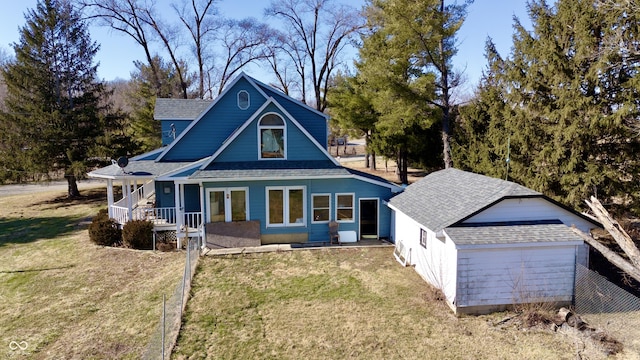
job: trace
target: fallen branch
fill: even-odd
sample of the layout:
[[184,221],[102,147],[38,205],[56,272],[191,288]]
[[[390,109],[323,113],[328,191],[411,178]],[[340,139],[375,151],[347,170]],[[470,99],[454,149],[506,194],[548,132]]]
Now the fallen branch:
[[584,200],[591,209],[598,220],[611,235],[630,260],[631,264],[637,269],[640,269],[640,251],[636,246],[633,240],[616,220],[612,218],[606,209],[605,209],[595,196],[591,196],[590,201]]
[[598,251],[613,264],[622,270],[630,276],[636,280],[640,282],[640,269],[635,267],[633,264],[596,240],[590,235],[585,233],[578,229],[572,226],[572,230],[582,238],[587,243]]

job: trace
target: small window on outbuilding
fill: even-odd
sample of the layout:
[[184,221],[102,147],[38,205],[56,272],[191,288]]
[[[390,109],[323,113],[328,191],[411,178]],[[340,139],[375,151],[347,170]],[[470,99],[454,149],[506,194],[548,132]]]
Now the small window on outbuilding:
[[248,92],[244,90],[241,90],[237,95],[237,99],[238,107],[243,110],[249,108],[250,104],[250,97]]
[[420,245],[424,248],[426,249],[427,247],[427,233],[424,229],[420,229]]

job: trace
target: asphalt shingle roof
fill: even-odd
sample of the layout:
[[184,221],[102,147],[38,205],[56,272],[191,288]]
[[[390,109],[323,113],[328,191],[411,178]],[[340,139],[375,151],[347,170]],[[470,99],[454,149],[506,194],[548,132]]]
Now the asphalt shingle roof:
[[330,161],[264,161],[242,162],[230,162],[212,163],[207,169],[197,171],[189,177],[192,179],[222,179],[245,178],[264,178],[262,177],[277,178],[306,177],[321,177],[350,176],[349,171],[342,167],[337,166]]
[[147,177],[155,177],[191,164],[193,162],[160,162],[141,160],[143,161],[130,161],[123,171],[116,163],[93,171],[89,173],[89,177],[115,178],[113,177],[130,177],[134,176]]
[[407,187],[404,192],[394,197],[389,201],[391,205],[412,218],[419,223],[434,231],[439,231],[459,221],[493,203],[505,197],[534,196],[543,194],[515,183],[451,168],[432,173]]
[[213,100],[193,99],[179,99],[157,98],[156,101],[154,113],[154,119],[159,120],[194,120],[211,104]]
[[575,241],[582,242],[582,239],[564,224],[543,224],[541,225],[524,225],[502,226],[462,227],[449,227],[445,231],[456,245],[478,245],[501,244],[535,243],[552,242]]

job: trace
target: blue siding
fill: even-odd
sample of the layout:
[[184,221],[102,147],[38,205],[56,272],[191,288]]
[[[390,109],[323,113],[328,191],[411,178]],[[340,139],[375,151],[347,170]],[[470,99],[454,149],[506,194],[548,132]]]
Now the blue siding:
[[[328,242],[328,227],[327,223],[317,224],[311,224],[312,205],[311,200],[311,194],[324,193],[331,194],[331,219],[335,213],[335,193],[355,193],[355,209],[354,216],[356,220],[352,223],[340,223],[340,230],[349,230],[356,231],[359,235],[359,198],[379,198],[379,217],[378,221],[379,227],[379,236],[387,239],[390,235],[390,226],[391,212],[389,208],[383,205],[383,201],[388,201],[392,194],[390,189],[356,179],[318,179],[302,181],[277,181],[235,182],[231,181],[223,182],[209,182],[202,184],[206,188],[244,187],[249,187],[249,220],[260,220],[262,234],[282,234],[308,232],[309,242]],[[266,228],[266,186],[305,186],[307,202],[307,223],[305,227],[288,227]],[[209,218],[207,213],[204,218]],[[202,209],[206,209],[205,203]]]
[[[175,207],[175,187],[173,182],[169,181],[156,181],[155,184],[156,199],[156,203],[155,207],[160,208]],[[165,188],[169,189],[169,193],[165,193]]]
[[[228,137],[250,117],[258,108],[264,104],[265,98],[250,84],[242,77],[223,97],[217,100],[217,102],[191,130],[167,153],[163,159],[165,161],[189,161],[201,159],[214,153]],[[249,92],[250,96],[250,105],[248,109],[242,111],[237,105],[237,93],[242,90]]]
[[[325,160],[329,157],[316,146],[312,142],[301,130],[284,116],[275,105],[271,104],[250,124],[244,130],[214,161],[219,162],[255,161],[259,159],[258,129],[257,125],[260,118],[266,113],[273,112],[280,114],[286,122],[286,131],[287,135],[285,143],[287,150],[287,160]],[[281,160],[271,160],[274,161],[283,161]]]
[[171,124],[174,124],[176,132],[175,133],[175,138],[177,138],[188,126],[191,122],[191,120],[161,120],[162,140],[162,146],[168,145],[174,140],[171,127]]
[[184,211],[187,212],[197,212],[201,211],[200,188],[199,184],[185,184],[184,187],[185,208]]
[[261,86],[262,89],[267,95],[272,97],[290,113],[316,140],[320,145],[325,146],[328,144],[327,139],[327,127],[328,125],[325,117],[301,105],[301,103],[285,96],[278,92]]

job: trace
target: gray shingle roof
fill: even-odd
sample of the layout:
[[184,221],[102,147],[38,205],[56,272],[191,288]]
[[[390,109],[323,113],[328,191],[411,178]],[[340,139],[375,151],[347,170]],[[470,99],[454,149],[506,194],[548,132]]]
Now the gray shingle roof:
[[502,226],[462,227],[449,227],[445,231],[456,245],[478,245],[501,244],[535,243],[552,242],[575,241],[582,242],[581,238],[568,227],[563,224],[545,224],[541,225],[524,225]]
[[93,171],[88,174],[90,177],[107,178],[134,177],[134,176],[143,177],[155,177],[191,164],[193,162],[164,162],[144,161],[130,161],[123,171],[116,163]]
[[229,162],[213,163],[205,170],[199,170],[189,177],[192,179],[217,179],[262,178],[266,177],[270,178],[315,177],[346,177],[351,174],[344,168],[337,166],[328,160],[326,161],[264,161],[242,162]]
[[404,192],[392,198],[388,203],[412,218],[419,223],[434,231],[439,231],[455,223],[493,203],[505,197],[531,196],[542,195],[540,193],[515,183],[485,176],[456,169],[450,168],[432,173],[406,188]]
[[213,100],[193,99],[177,99],[157,98],[156,101],[154,113],[154,119],[159,120],[194,120],[211,104]]

